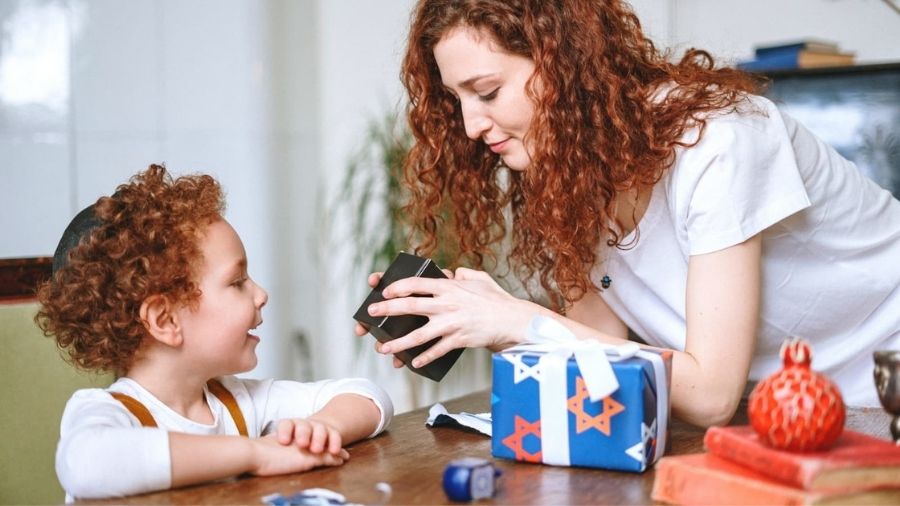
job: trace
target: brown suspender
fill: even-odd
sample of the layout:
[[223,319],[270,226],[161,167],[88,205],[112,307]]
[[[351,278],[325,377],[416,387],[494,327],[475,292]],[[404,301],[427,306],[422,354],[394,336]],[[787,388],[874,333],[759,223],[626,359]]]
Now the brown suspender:
[[141,402],[126,394],[115,392],[111,392],[112,397],[113,397],[124,405],[141,423],[145,427],[157,427],[155,420],[149,411]]
[[207,385],[211,393],[214,395],[224,404],[231,415],[240,435],[247,437],[248,433],[245,420],[233,395],[217,380],[213,379],[208,381]]
[[[235,398],[217,379],[210,379],[207,384],[209,391],[223,403],[231,415],[238,430],[240,435],[247,437],[248,433],[246,423]],[[141,402],[126,394],[115,392],[110,392],[111,396],[123,404],[141,423],[145,427],[157,427],[155,420],[150,412]]]

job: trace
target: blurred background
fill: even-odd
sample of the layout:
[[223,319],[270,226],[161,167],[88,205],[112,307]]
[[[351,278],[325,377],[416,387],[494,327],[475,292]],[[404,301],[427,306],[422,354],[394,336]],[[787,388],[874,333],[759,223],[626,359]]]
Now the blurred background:
[[[269,292],[257,367],[248,376],[307,379],[346,376],[368,376],[389,390],[399,412],[488,386],[490,375],[488,354],[479,350],[466,350],[463,361],[438,385],[391,368],[390,359],[374,353],[370,336],[355,338],[351,316],[367,292],[365,277],[369,247],[352,232],[353,210],[345,192],[348,168],[362,163],[379,174],[379,150],[366,133],[404,107],[398,72],[413,0],[0,0],[0,259],[50,256],[65,225],[77,212],[150,163],[165,163],[174,174],[205,172],[215,175],[227,190],[228,218],[245,241],[252,274]],[[900,14],[894,0],[633,0],[633,4],[649,34],[659,46],[706,48],[727,64],[750,58],[756,45],[813,37],[834,41],[856,54],[857,64],[900,62]],[[385,208],[376,202],[369,228],[387,228],[378,218]],[[897,137],[897,117],[889,120],[889,136]]]

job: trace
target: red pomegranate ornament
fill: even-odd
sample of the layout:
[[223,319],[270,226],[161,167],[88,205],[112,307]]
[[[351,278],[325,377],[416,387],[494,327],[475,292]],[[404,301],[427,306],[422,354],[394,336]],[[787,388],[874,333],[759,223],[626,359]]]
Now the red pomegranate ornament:
[[784,364],[783,369],[760,381],[752,391],[749,398],[748,413],[751,425],[762,440],[775,448],[798,452],[813,451],[826,448],[838,438],[843,430],[845,419],[845,407],[839,390],[836,385],[823,375],[811,370],[812,350],[807,341],[800,339],[787,339],[781,348],[780,355]]

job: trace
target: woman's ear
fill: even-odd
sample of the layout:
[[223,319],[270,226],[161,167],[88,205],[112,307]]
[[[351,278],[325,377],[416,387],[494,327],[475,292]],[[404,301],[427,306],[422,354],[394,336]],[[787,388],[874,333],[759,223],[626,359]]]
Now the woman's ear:
[[183,340],[178,316],[170,300],[162,295],[151,295],[144,300],[140,308],[140,318],[144,326],[153,338],[161,343],[174,347],[180,346]]

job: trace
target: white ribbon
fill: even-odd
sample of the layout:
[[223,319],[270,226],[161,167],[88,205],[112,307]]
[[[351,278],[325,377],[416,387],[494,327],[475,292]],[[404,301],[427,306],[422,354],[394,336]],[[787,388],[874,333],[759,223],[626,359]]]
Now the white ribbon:
[[[580,340],[566,327],[554,319],[543,316],[535,316],[529,324],[526,335],[526,343],[510,348],[504,352],[524,352],[543,353],[538,362],[542,377],[539,383],[541,423],[542,459],[546,464],[570,466],[567,393],[567,363],[570,357],[574,356],[592,403],[604,398],[618,390],[619,384],[609,360],[618,361],[636,356],[650,360],[653,364],[657,382],[657,434],[658,448],[664,449],[668,410],[665,367],[660,356],[651,352],[642,351],[636,343],[628,343],[620,345],[608,345],[592,339]],[[659,450],[654,461],[662,454]]]

